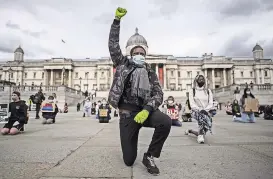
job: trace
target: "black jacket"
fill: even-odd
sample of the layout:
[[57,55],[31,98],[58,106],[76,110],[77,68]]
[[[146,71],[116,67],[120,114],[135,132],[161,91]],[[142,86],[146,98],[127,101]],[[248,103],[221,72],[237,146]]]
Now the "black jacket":
[[27,120],[27,111],[28,107],[25,103],[25,101],[21,100],[17,102],[11,102],[9,105],[9,109],[10,115],[9,120],[16,121],[18,121],[20,123],[25,123]]
[[125,82],[129,75],[135,68],[128,58],[123,55],[119,45],[120,25],[120,21],[115,19],[111,27],[109,38],[109,42],[108,44],[111,58],[116,69],[112,85],[109,93],[108,100],[112,107],[117,108],[119,107],[119,103],[122,96],[123,96],[123,103],[128,103],[126,102],[134,103],[135,106],[139,106],[150,111],[157,110],[160,105],[162,104],[163,100],[163,93],[157,76],[155,72],[151,69],[150,65],[146,64],[146,69],[147,69],[151,87],[151,99],[147,104],[143,104],[141,100],[131,100],[129,96],[123,95],[126,86]]

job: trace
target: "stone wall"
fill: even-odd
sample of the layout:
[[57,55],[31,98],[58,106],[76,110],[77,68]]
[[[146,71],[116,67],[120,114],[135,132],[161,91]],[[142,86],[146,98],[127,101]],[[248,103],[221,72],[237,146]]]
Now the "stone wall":
[[[41,86],[42,92],[45,94],[46,100],[48,96],[56,94],[56,99],[59,107],[62,108],[66,102],[69,106],[75,106],[78,102],[82,102],[84,99],[84,97],[81,92],[71,88],[69,88],[65,86]],[[21,99],[27,101],[31,95],[35,95],[38,91],[40,88],[40,86],[22,86],[18,87],[12,86],[1,86],[0,89],[0,99],[1,103],[9,103],[11,94],[13,91],[17,91],[21,93]]]

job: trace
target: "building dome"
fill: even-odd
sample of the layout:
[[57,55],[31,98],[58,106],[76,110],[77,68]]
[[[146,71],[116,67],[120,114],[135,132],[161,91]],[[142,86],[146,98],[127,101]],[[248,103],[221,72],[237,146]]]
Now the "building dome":
[[126,46],[126,48],[130,46],[132,46],[139,45],[148,47],[147,41],[146,40],[143,36],[138,33],[138,28],[136,28],[135,33],[135,34],[128,39]]
[[24,52],[22,48],[21,47],[20,45],[15,51],[14,53],[18,53],[16,52],[24,54]]
[[261,46],[257,43],[254,47],[252,51],[252,52],[256,51],[260,51],[261,50],[262,51],[263,50]]

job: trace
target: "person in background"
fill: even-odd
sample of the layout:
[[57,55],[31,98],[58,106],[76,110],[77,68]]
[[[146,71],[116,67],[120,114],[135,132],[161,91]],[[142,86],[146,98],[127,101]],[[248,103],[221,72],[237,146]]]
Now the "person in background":
[[96,105],[96,119],[99,119],[98,112],[99,114],[99,108],[101,104],[101,103],[100,99]]
[[269,120],[273,120],[273,105],[269,105],[265,107],[264,112],[264,119]]
[[44,101],[41,106],[41,110],[43,119],[42,124],[50,124],[55,123],[56,116],[59,111],[57,104],[54,102],[54,98],[53,96],[49,96],[47,101]]
[[32,100],[34,97],[34,95],[33,95],[29,97],[28,102],[28,110],[31,111],[32,101]]
[[232,106],[232,110],[233,120],[235,122],[240,122],[241,120],[241,113],[240,106],[238,100],[235,99],[233,102]]
[[84,107],[83,106],[84,113],[83,117],[86,117],[84,116],[90,117],[91,113],[92,101],[91,103],[90,98],[87,98],[85,102]]
[[[28,107],[25,102],[26,101],[20,100],[20,93],[16,91],[13,91],[11,99],[12,97],[13,102],[9,103],[9,117],[8,121],[1,130],[1,134],[6,135],[6,134],[15,135],[19,133],[24,131],[24,125],[27,123],[28,119],[28,113],[27,111]],[[19,123],[15,125],[14,125],[15,123]]]
[[34,119],[40,119],[39,112],[40,112],[40,108],[42,103],[45,99],[43,92],[42,94],[42,89],[39,89],[38,94],[37,92],[34,96],[33,103],[36,104],[36,118]]
[[246,99],[255,99],[254,95],[251,92],[250,88],[245,88],[244,90],[244,94],[242,96],[240,101],[241,109],[241,120],[236,121],[238,122],[249,123],[255,123],[255,117],[254,112],[251,111],[247,112],[245,110],[246,105],[245,104]]
[[175,103],[174,98],[173,96],[169,96],[167,100],[167,115],[170,116],[171,120],[172,118],[172,125],[175,126],[181,127],[182,125],[181,121],[179,119],[179,106]]
[[[111,110],[110,106],[107,102],[105,98],[103,98],[101,102],[101,106],[100,104],[99,109],[104,109],[108,109],[107,117],[109,121],[111,118],[110,113],[111,115]],[[98,111],[98,116],[101,116],[99,114],[99,110]]]
[[186,135],[191,134],[193,134],[197,136],[197,142],[201,144],[204,143],[204,138],[207,132],[212,130],[211,129],[212,125],[212,120],[209,111],[213,109],[213,95],[211,90],[207,88],[206,81],[203,75],[197,75],[194,81],[193,85],[193,89],[191,93],[189,93],[189,99],[192,112],[192,118],[196,119],[198,123],[199,131],[195,131],[191,129],[187,129],[185,132]]
[[77,112],[81,111],[80,110],[80,108],[81,104],[79,103],[77,103]]
[[69,104],[65,103],[64,108],[64,113],[68,113],[68,105]]

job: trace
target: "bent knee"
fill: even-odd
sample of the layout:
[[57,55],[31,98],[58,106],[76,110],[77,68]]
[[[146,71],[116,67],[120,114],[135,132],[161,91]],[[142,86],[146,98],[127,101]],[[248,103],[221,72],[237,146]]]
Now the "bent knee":
[[19,133],[19,130],[16,128],[11,128],[9,134],[11,135],[15,135]]
[[7,128],[2,128],[1,130],[1,134],[4,135],[8,134],[10,130]]
[[132,166],[134,163],[135,162],[135,158],[129,158],[125,159],[124,157],[124,162],[126,166]]
[[162,112],[161,122],[161,126],[167,129],[170,129],[172,125],[172,119],[167,115],[163,113]]
[[46,123],[48,124],[52,124],[53,123],[53,119],[48,119]]

